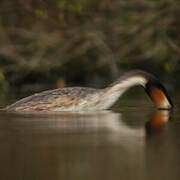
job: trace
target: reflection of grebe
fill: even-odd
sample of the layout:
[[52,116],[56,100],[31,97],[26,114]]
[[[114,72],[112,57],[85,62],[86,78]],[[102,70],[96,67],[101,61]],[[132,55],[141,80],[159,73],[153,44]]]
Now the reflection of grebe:
[[119,113],[115,113],[110,111],[88,112],[83,112],[61,113],[62,114],[57,113],[51,114],[46,113],[34,114],[36,113],[28,114],[30,113],[16,114],[16,112],[13,116],[15,120],[16,118],[18,123],[23,123],[24,129],[32,131],[37,131],[38,133],[42,131],[48,132],[71,133],[81,133],[104,132],[108,132],[114,134],[119,135],[123,137],[125,136],[130,137],[143,137],[147,134],[145,130],[155,132],[160,129],[168,122],[170,115],[170,111],[161,110],[155,112],[151,114],[146,124],[146,129],[142,126],[136,128],[128,125],[123,119],[122,115]]
[[[124,148],[124,150],[131,151],[133,154],[144,150],[142,147],[144,147],[147,139],[153,135],[156,135],[156,127],[150,125],[147,130],[144,125],[137,126],[133,126],[129,125],[125,119],[123,119],[123,115],[109,111],[103,112],[89,112],[81,113],[77,112],[65,113],[50,113],[49,115],[46,113],[42,113],[38,114],[34,113],[31,114],[27,113],[13,113],[13,121],[7,121],[9,129],[5,123],[5,129],[1,123],[1,130],[7,129],[17,133],[16,137],[30,138],[30,142],[37,143],[38,146],[43,143],[47,144],[52,143],[55,145],[59,144],[64,145],[72,146],[72,143],[78,145],[87,146],[103,144],[107,142],[111,144],[117,144]],[[167,121],[169,116],[163,115],[160,113],[159,119],[163,120]],[[150,120],[152,122],[154,117],[157,111],[148,117],[146,121]],[[161,132],[164,132],[165,128],[161,128]],[[4,116],[9,116],[9,113],[5,113]],[[165,111],[169,113],[171,111]],[[137,118],[136,121],[140,121]],[[158,118],[154,119],[158,120]],[[134,121],[134,119],[131,120]],[[164,124],[161,125],[164,126]],[[8,133],[9,136],[9,130]]]
[[152,75],[148,73],[141,71],[132,71],[127,73],[114,83],[107,87],[108,88],[101,89],[85,88],[79,87],[65,88],[46,91],[27,97],[5,108],[6,110],[15,111],[77,111],[84,110],[82,111],[95,110],[102,110],[110,108],[118,99],[123,93],[131,87],[138,85],[142,85],[145,90],[158,109],[168,109],[172,108],[172,103],[165,89],[159,81]]
[[152,114],[151,119],[146,123],[146,127],[147,133],[156,132],[157,132],[157,133],[162,131],[163,129],[163,128],[170,118],[170,113],[172,112],[168,111],[164,110],[165,111],[160,110],[162,111],[158,111]]

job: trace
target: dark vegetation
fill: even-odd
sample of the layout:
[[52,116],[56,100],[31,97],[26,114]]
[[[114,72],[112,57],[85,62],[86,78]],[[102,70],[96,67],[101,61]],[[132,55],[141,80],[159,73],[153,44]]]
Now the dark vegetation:
[[124,71],[131,69],[138,68],[150,71],[168,83],[173,87],[177,86],[180,79],[180,23],[179,19],[180,13],[180,1],[176,0],[98,0],[20,0],[12,0],[14,1],[0,0],[0,84],[1,94],[8,92],[8,94],[28,93],[56,87],[62,87],[66,85],[102,86],[116,78]]

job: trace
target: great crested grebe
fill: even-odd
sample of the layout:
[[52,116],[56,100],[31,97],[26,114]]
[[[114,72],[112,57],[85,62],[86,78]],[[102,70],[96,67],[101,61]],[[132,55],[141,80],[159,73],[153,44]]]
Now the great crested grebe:
[[44,91],[22,99],[18,101],[13,104],[6,107],[5,110],[12,111],[20,111],[33,112],[44,111],[51,112],[56,111],[54,112],[63,111],[92,111],[109,109],[118,99],[125,91],[132,87],[137,85],[141,85],[145,90],[158,109],[171,109],[173,106],[172,102],[168,95],[166,90],[162,84],[151,74],[140,70],[135,70],[137,71],[132,71],[128,72],[116,81],[107,87],[103,89],[98,89],[82,87],[70,87]]

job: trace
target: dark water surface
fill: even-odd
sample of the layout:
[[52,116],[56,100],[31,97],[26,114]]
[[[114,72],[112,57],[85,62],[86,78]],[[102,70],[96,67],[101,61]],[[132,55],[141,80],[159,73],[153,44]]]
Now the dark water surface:
[[180,180],[180,113],[177,111],[171,115],[171,119],[168,121],[170,114],[164,111],[147,110],[146,106],[139,107],[131,105],[131,107],[124,107],[119,111],[92,112],[49,114],[21,114],[1,112],[0,117],[0,180],[76,180],[109,180],[113,179],[130,180],[134,179],[141,180],[176,180]]

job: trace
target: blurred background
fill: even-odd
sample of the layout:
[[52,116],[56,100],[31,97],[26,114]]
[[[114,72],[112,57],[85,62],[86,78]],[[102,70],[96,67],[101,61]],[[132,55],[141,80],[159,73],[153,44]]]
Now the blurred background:
[[[77,86],[104,87],[121,76],[125,72],[134,69],[141,69],[152,73],[160,79],[167,89],[175,105],[175,111],[180,103],[177,91],[180,87],[180,38],[180,0],[0,0],[0,108],[21,98],[40,91],[68,86]],[[120,100],[118,105],[112,111],[98,112],[80,112],[55,114],[37,113],[32,114],[7,112],[0,111],[0,179],[5,180],[42,180],[58,180],[62,179],[73,180],[100,180],[120,179],[127,180],[180,180],[180,110],[172,114],[170,111],[155,111],[153,104],[141,88],[133,88]]]
[[179,84],[177,83],[180,79],[180,22],[178,17],[180,16],[180,1],[176,0],[100,0],[36,0],[12,0],[14,1],[0,0],[0,94],[1,98],[8,98],[16,96],[22,96],[48,89],[67,86],[82,86],[103,87],[117,78],[124,72],[133,69],[140,69],[148,71],[159,77],[169,90],[173,91],[178,88]]

